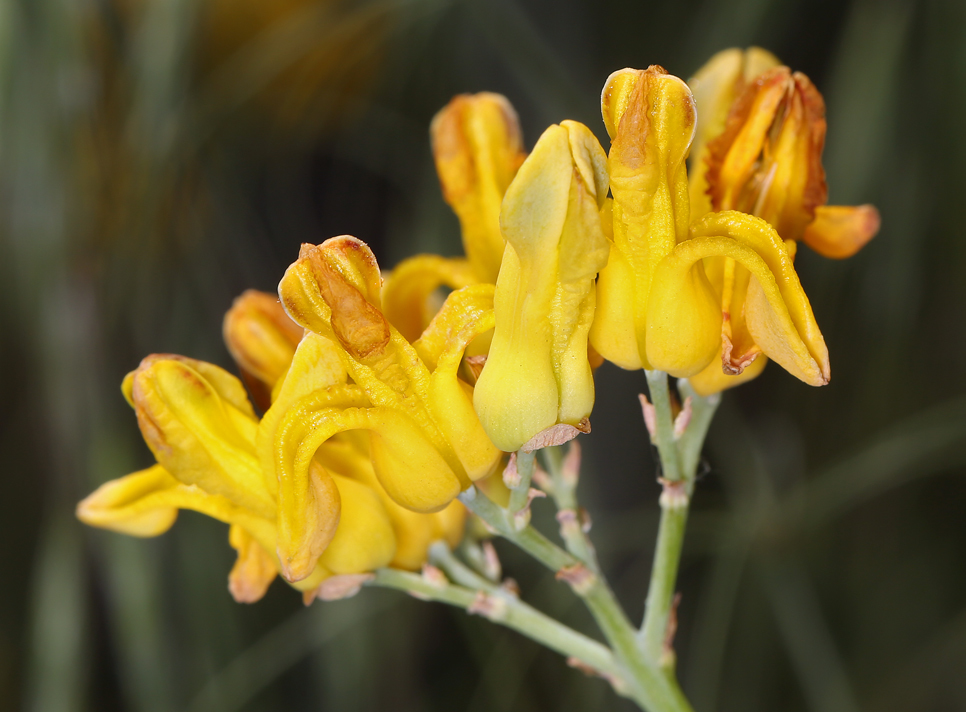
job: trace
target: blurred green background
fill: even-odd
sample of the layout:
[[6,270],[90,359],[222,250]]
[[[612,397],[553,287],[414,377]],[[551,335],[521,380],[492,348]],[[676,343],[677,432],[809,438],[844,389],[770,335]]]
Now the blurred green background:
[[[811,390],[772,365],[760,379],[727,395],[711,431],[680,578],[679,674],[698,711],[966,710],[966,249],[961,218],[966,192],[966,5],[959,0],[691,0],[681,3],[568,0],[0,0],[0,711],[464,710],[469,711],[630,709],[603,684],[565,666],[558,656],[477,618],[381,590],[304,609],[297,594],[278,582],[256,606],[235,605],[225,587],[233,557],[223,525],[188,512],[163,538],[138,540],[84,528],[73,518],[73,504],[100,483],[152,462],[118,388],[124,374],[150,352],[178,352],[232,367],[219,335],[223,311],[248,286],[271,291],[301,244],[348,232],[370,242],[385,268],[418,251],[459,253],[458,224],[440,197],[428,144],[428,120],[456,92],[501,91],[518,107],[528,147],[550,122],[578,118],[605,139],[599,116],[599,90],[611,70],[658,63],[685,78],[720,48],[758,44],[810,76],[828,100],[829,133],[825,159],[832,203],[876,203],[884,218],[881,234],[854,259],[832,263],[802,249],[797,264],[830,348],[835,375],[830,386]],[[599,371],[599,395],[581,488],[604,564],[632,617],[640,616],[658,515],[654,467],[636,402],[644,377],[606,366]],[[533,603],[590,632],[593,624],[562,587],[512,550],[500,546],[505,567]],[[537,523],[553,529],[550,511],[537,507]]]

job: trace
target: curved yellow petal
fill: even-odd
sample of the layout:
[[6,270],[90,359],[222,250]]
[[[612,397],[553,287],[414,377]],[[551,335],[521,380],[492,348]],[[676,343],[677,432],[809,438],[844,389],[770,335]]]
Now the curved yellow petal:
[[[343,350],[343,361],[350,377],[361,388],[372,405],[399,410],[418,424],[423,434],[461,479],[467,478],[458,456],[442,431],[439,420],[430,413],[430,372],[416,350],[383,316],[366,293],[367,285],[378,276],[378,267],[368,247],[354,238],[343,237],[330,240],[318,246],[303,246],[299,260],[288,269],[280,285],[280,295],[290,314],[309,329],[335,338]],[[357,275],[372,275],[369,279],[361,279]],[[343,263],[349,267],[331,268]],[[345,326],[336,329],[337,322]]]
[[244,386],[234,375],[215,365],[207,362],[175,354],[151,354],[142,359],[138,369],[127,374],[122,382],[122,392],[125,398],[131,406],[135,407],[133,399],[134,376],[142,369],[157,361],[176,361],[184,364],[201,375],[221,398],[236,409],[240,413],[254,420],[256,416]]
[[707,241],[689,240],[680,244],[662,261],[654,272],[647,314],[647,359],[652,368],[665,371],[675,377],[688,377],[697,374],[709,364],[720,348],[722,315],[719,303],[705,274],[701,260],[718,252],[710,251]]
[[223,321],[223,336],[228,350],[248,381],[249,387],[261,395],[261,405],[267,409],[272,389],[288,368],[304,330],[292,321],[285,312],[276,295],[252,290],[248,290],[234,300]]
[[474,95],[461,95],[456,97],[433,118],[430,130],[434,158],[444,197],[459,218],[462,230],[464,249],[478,281],[494,283],[499,270],[505,244],[499,226],[500,207],[506,190],[526,155],[522,150],[522,139],[516,112],[501,94],[481,93]]
[[227,382],[241,390],[241,385],[233,376],[209,364],[203,369],[185,360],[154,356],[144,360],[132,379],[131,391],[139,425],[146,442],[165,469],[185,484],[196,485],[209,494],[219,495],[266,518],[274,516],[274,503],[267,488],[253,449],[257,422],[224,399],[205,375],[218,374],[214,382],[224,387]]
[[849,206],[826,206],[816,208],[814,221],[807,226],[804,233],[803,241],[822,256],[835,259],[844,259],[852,256],[877,234],[880,226],[880,218],[878,210],[873,205]]
[[443,285],[455,290],[477,282],[478,278],[469,261],[463,258],[447,258],[435,255],[417,255],[403,261],[394,268],[386,279],[383,289],[384,314],[391,324],[410,342],[417,340],[434,316],[436,309],[429,303],[433,294]]
[[396,550],[390,565],[397,568],[417,570],[426,562],[428,549],[432,541],[443,538],[454,548],[462,538],[466,509],[457,499],[438,512],[431,514],[423,514],[404,508],[390,498],[376,476],[369,454],[370,449],[369,434],[358,431],[351,431],[332,437],[318,449],[315,459],[333,474],[340,474],[357,480],[373,488],[379,495],[392,524],[396,542]]
[[654,270],[675,245],[686,238],[689,219],[689,196],[685,161],[695,132],[694,100],[686,84],[656,65],[646,70],[625,69],[610,75],[602,94],[602,114],[612,141],[608,163],[613,204],[613,243],[609,260],[597,281],[597,314],[589,335],[592,345],[603,357],[625,368],[647,368],[646,329],[647,302]]
[[[274,451],[275,439],[279,425],[291,406],[301,398],[316,391],[326,390],[330,387],[345,384],[347,375],[339,350],[331,340],[307,331],[296,351],[289,368],[278,388],[272,405],[265,414],[259,424],[256,440],[256,448],[260,464],[266,480],[266,486],[273,495],[277,492],[278,484],[274,466]],[[352,392],[352,402],[358,402],[361,396],[356,393],[356,389],[348,389],[338,394]]]
[[[720,330],[714,327],[715,296],[698,261],[711,256],[723,256],[733,259],[751,273],[744,309],[749,332],[764,354],[810,385],[824,385],[830,379],[827,349],[784,243],[772,227],[759,218],[732,211],[708,214],[692,226],[692,239],[678,246],[660,266],[655,278],[649,322],[649,358],[654,358],[655,367],[681,377],[696,375],[719,353],[715,343]],[[670,318],[661,318],[662,313],[671,314]],[[683,301],[689,308],[680,307]]]
[[419,338],[412,345],[428,369],[433,372],[437,367],[440,357],[467,328],[467,321],[477,322],[486,311],[492,311],[495,287],[491,284],[476,284],[451,292],[438,312]]
[[339,475],[331,475],[337,487],[342,505],[339,526],[333,538],[319,559],[319,563],[334,574],[339,575],[365,572],[388,565],[395,553],[396,541],[391,522],[376,492],[365,484]]
[[358,389],[348,386],[335,386],[328,389],[312,393],[298,400],[289,407],[275,430],[273,449],[274,466],[272,470],[278,481],[276,522],[278,531],[277,551],[283,574],[288,581],[297,581],[309,575],[335,534],[339,523],[341,505],[338,490],[329,472],[313,461],[317,450],[332,435],[350,429],[365,427],[364,411],[359,409],[368,403]]

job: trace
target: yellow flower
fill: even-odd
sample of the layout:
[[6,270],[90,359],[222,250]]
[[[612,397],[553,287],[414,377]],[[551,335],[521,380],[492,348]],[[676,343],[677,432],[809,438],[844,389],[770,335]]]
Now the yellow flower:
[[475,388],[474,404],[489,437],[501,450],[515,451],[555,424],[565,424],[585,431],[594,400],[593,377],[587,354],[587,339],[595,308],[595,277],[607,260],[608,248],[599,213],[607,194],[606,154],[588,128],[576,122],[566,121],[546,129],[506,193],[500,220],[507,244],[496,286],[495,329],[487,360]]
[[137,536],[158,536],[173,525],[179,509],[193,509],[230,524],[229,542],[238,552],[238,560],[230,575],[230,590],[237,600],[248,602],[259,599],[280,570],[302,591],[309,591],[334,574],[357,574],[388,564],[395,552],[395,539],[388,515],[372,488],[347,477],[314,467],[311,475],[314,500],[303,516],[311,518],[321,544],[315,562],[294,577],[277,557],[278,482],[260,464],[256,448],[260,426],[239,380],[214,365],[178,356],[156,355],[148,357],[125,379],[122,390],[136,412],[140,429],[159,464],[103,485],[78,505],[77,515],[85,523]]
[[307,564],[314,531],[301,526],[300,513],[312,490],[311,467],[316,450],[335,435],[354,430],[370,431],[370,456],[376,477],[390,498],[401,506],[420,513],[443,510],[470,483],[492,472],[501,454],[488,439],[472,407],[472,387],[457,377],[465,347],[478,335],[492,328],[492,285],[476,285],[453,292],[421,338],[411,345],[387,320],[381,310],[379,268],[369,248],[358,239],[343,235],[317,246],[303,245],[299,258],[287,271],[278,287],[283,305],[297,323],[337,347],[340,360],[352,381],[351,385],[312,391],[285,407],[272,445],[279,488],[279,551],[282,559]]
[[[391,566],[416,570],[425,562],[429,545],[436,539],[444,538],[455,546],[462,537],[465,508],[457,500],[438,513],[420,514],[403,509],[390,498],[375,476],[371,460],[368,434],[352,431],[332,437],[317,449],[309,468],[321,467],[328,471],[349,477],[371,487],[379,496],[392,524],[396,539],[396,547]],[[330,339],[308,332],[285,368],[285,377],[274,389],[274,402],[262,420],[257,440],[258,454],[264,470],[275,473],[275,441],[282,423],[290,408],[301,399],[319,391],[342,386],[346,383],[347,373],[342,363],[339,349]],[[324,539],[311,522],[300,517],[300,503],[296,503],[289,520],[304,525],[295,535],[308,542],[316,541],[316,548],[324,544]],[[312,552],[312,544],[305,550]]]
[[459,218],[466,258],[445,258],[435,255],[419,255],[403,261],[390,274],[384,287],[385,317],[410,341],[416,340],[436,311],[428,302],[430,295],[441,286],[457,289],[476,283],[495,283],[505,247],[499,224],[500,207],[505,193],[525,157],[517,115],[508,101],[499,94],[458,95],[434,117],[430,129],[433,153],[444,198]]
[[[878,213],[873,206],[826,206],[827,190],[821,159],[826,129],[824,99],[804,74],[792,72],[769,53],[755,48],[743,52],[734,48],[717,54],[691,79],[698,105],[699,129],[692,161],[691,194],[692,219],[697,219],[708,211],[737,209],[766,219],[784,240],[801,240],[826,257],[843,258],[852,255],[874,236],[880,226]],[[707,395],[749,380],[761,372],[766,360],[758,357],[764,350],[746,327],[750,274],[728,257],[718,257],[706,261],[706,268],[717,292],[723,313],[721,367],[713,364],[691,380],[697,392]]]
[[679,242],[686,239],[688,230],[687,177],[685,162],[695,129],[694,103],[687,84],[656,66],[644,70],[625,69],[610,75],[602,92],[602,116],[612,141],[608,162],[613,203],[611,211],[613,240],[607,265],[601,270],[597,285],[597,312],[590,334],[591,344],[604,358],[626,369],[654,368],[647,356],[647,307],[654,270]]
[[690,226],[690,202],[685,160],[696,129],[694,100],[688,86],[657,66],[644,70],[623,70],[610,76],[602,96],[602,114],[613,143],[609,155],[610,183],[613,196],[613,243],[609,262],[598,279],[598,306],[590,341],[603,356],[623,367],[662,370],[679,377],[693,377],[704,371],[721,350],[722,333],[727,330],[727,319],[723,319],[721,291],[710,282],[704,266],[725,260],[741,265],[748,273],[742,289],[743,313],[748,332],[762,351],[771,356],[794,375],[813,385],[823,385],[829,378],[827,351],[793,266],[794,244],[785,244],[769,224],[736,211],[713,212]]

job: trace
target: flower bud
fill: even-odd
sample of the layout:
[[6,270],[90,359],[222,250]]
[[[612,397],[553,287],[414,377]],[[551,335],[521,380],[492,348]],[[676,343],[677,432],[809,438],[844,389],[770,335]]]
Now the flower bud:
[[475,388],[474,404],[490,440],[503,451],[515,451],[541,432],[559,423],[578,426],[590,415],[594,400],[593,376],[588,359],[587,338],[595,307],[594,278],[607,261],[608,249],[599,214],[608,190],[605,154],[591,132],[582,124],[566,121],[545,131],[508,189],[500,217],[507,246],[496,289],[495,308],[496,325],[488,356]]
[[251,290],[247,290],[233,302],[223,321],[223,336],[228,349],[253,391],[257,389],[265,409],[270,401],[267,397],[276,383],[285,372],[302,337],[303,329],[292,321],[284,311],[276,295]]

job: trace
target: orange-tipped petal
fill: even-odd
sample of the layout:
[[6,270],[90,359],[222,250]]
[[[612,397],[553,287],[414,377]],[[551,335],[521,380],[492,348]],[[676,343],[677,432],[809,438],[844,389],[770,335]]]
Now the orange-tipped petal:
[[820,206],[816,211],[814,221],[806,227],[803,241],[822,256],[835,259],[842,259],[850,257],[856,253],[878,233],[880,226],[880,215],[875,207],[869,204],[858,206]]
[[243,528],[237,525],[232,525],[229,530],[229,544],[237,551],[237,559],[229,575],[229,590],[236,603],[254,603],[262,598],[277,575],[277,568],[274,558]]
[[464,249],[478,281],[495,283],[502,259],[504,243],[499,224],[500,207],[506,190],[526,156],[522,148],[522,139],[516,112],[503,96],[489,92],[473,95],[461,95],[456,97],[434,117],[430,130],[434,158],[444,198],[458,216],[462,230]]
[[233,305],[225,315],[223,326],[224,339],[231,355],[242,370],[247,372],[271,388],[286,370],[303,333],[303,329],[288,317],[276,295],[252,290],[248,290],[234,300]]

